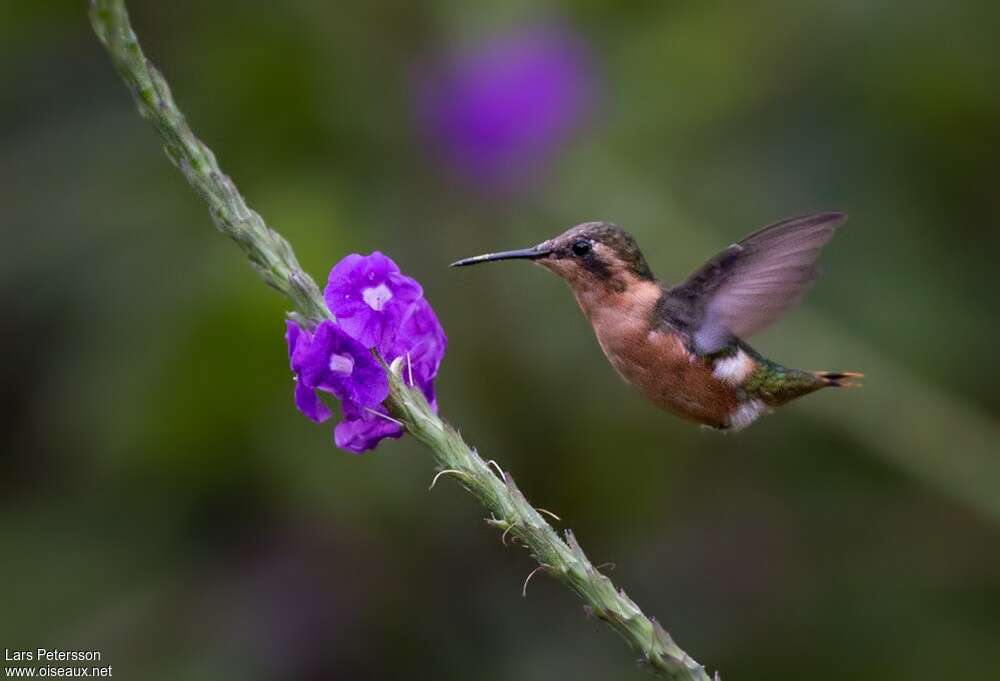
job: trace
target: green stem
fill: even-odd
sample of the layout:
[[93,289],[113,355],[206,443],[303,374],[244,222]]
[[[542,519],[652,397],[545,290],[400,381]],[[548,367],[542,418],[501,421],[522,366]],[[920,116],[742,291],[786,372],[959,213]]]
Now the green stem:
[[[385,404],[407,431],[431,450],[439,469],[439,476],[451,475],[490,512],[489,523],[503,532],[502,539],[519,540],[540,564],[536,571],[545,572],[566,585],[584,601],[587,610],[623,637],[651,668],[667,678],[688,681],[712,681],[705,669],[678,647],[656,620],[645,615],[638,606],[592,565],[569,529],[563,540],[517,488],[511,475],[487,463],[454,430],[434,413],[419,390],[410,388],[390,370],[390,395]],[[296,312],[307,320],[318,321],[332,317],[316,284],[301,268],[289,243],[248,206],[232,181],[220,169],[213,153],[192,133],[181,111],[177,108],[165,79],[145,56],[132,29],[123,0],[91,0],[91,22],[122,78],[131,90],[141,115],[158,130],[168,156],[207,203],[215,225],[240,246],[263,279],[290,300]]]

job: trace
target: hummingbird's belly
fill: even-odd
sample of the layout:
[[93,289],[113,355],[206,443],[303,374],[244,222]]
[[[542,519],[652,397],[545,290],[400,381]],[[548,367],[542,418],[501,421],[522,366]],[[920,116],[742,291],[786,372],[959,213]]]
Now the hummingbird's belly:
[[683,418],[716,428],[730,427],[730,417],[739,406],[736,389],[731,385],[718,379],[715,375],[710,361],[690,353],[678,335],[659,331],[649,331],[638,337],[615,339],[598,337],[599,342],[610,362],[624,380],[637,387],[646,398],[659,407]]

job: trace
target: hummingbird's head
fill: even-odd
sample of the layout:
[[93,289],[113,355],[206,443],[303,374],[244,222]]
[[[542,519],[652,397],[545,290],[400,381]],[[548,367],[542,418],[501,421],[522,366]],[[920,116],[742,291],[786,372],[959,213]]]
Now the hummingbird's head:
[[574,290],[599,289],[624,290],[634,283],[642,281],[654,281],[654,277],[643,255],[633,237],[627,232],[613,224],[606,222],[589,222],[578,225],[555,237],[530,248],[480,255],[454,262],[451,266],[464,266],[500,260],[519,259],[531,260],[566,280]]

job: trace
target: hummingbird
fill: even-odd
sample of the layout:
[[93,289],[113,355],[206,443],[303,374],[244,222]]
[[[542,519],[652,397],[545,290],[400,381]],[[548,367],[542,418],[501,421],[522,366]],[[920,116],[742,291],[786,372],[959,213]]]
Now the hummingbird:
[[797,398],[827,387],[854,387],[863,374],[851,372],[809,371],[786,367],[757,353],[744,339],[773,323],[796,304],[816,277],[816,262],[822,248],[847,219],[842,212],[825,212],[787,219],[764,227],[718,253],[679,284],[671,286],[655,277],[635,240],[628,232],[609,222],[586,222],[533,247],[474,256],[451,263],[455,267],[515,259],[530,260],[566,280],[581,310],[591,324],[603,353],[624,381],[636,387],[653,404],[680,417],[721,431],[739,431],[775,408]]

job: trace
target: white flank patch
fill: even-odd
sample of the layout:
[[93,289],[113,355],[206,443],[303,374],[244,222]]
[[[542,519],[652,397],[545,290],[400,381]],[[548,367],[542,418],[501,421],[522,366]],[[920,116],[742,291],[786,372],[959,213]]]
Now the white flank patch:
[[750,425],[760,416],[768,411],[766,405],[758,399],[753,399],[740,403],[729,416],[729,425],[732,430],[737,431],[745,428]]
[[722,358],[715,361],[713,372],[713,376],[718,379],[731,385],[741,385],[754,368],[754,361],[741,349],[734,356]]

